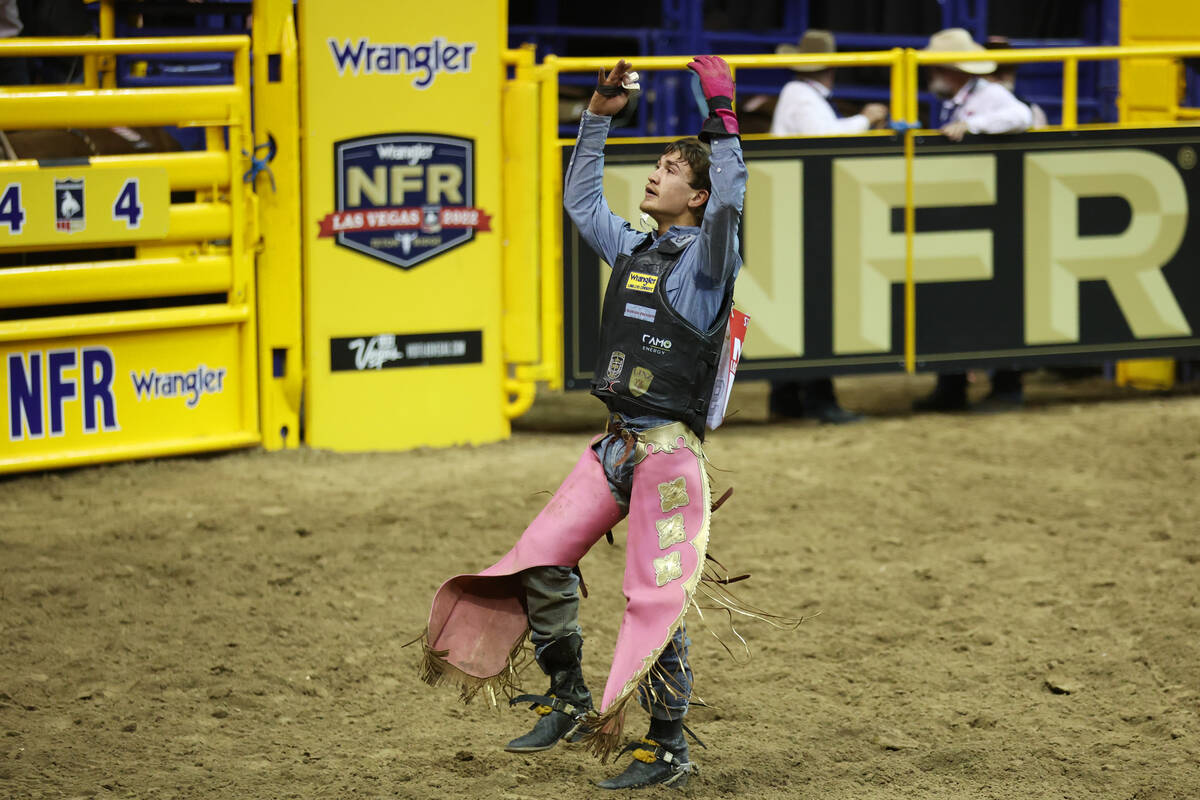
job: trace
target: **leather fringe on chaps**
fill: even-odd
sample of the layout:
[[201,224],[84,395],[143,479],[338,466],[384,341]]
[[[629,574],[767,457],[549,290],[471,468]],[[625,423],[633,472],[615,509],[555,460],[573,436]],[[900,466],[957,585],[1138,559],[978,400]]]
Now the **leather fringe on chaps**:
[[424,650],[418,674],[430,685],[454,684],[465,702],[482,692],[494,703],[497,695],[516,696],[519,692],[519,673],[533,658],[524,647],[530,632],[520,572],[536,566],[574,566],[591,545],[624,516],[609,491],[604,472],[596,455],[589,446],[551,500],[508,553],[482,573],[455,576],[444,583],[435,594],[425,632],[419,639]]
[[581,740],[581,744],[585,750],[599,758],[603,763],[607,762],[624,743],[624,723],[627,704],[633,698],[631,694],[621,698],[608,709],[587,721],[588,730]]
[[506,667],[498,674],[486,679],[467,674],[446,660],[449,651],[431,649],[425,633],[420,638],[423,654],[418,670],[419,678],[428,685],[435,687],[447,685],[457,688],[461,699],[464,703],[469,703],[482,693],[492,707],[498,706],[498,696],[510,699],[521,693],[520,674],[527,665],[533,661],[524,636],[514,647],[508,656]]
[[[719,608],[729,615],[731,630],[734,613],[760,619],[780,628],[794,628],[804,620],[784,618],[750,606],[729,593],[727,586],[741,578],[729,578],[717,562],[706,558],[712,501],[700,443],[682,424],[675,423],[638,434],[636,464],[629,508],[629,533],[622,589],[627,602],[599,712],[585,719],[584,748],[606,761],[624,744],[625,711],[648,679],[690,607],[700,610],[695,593],[704,594],[707,608]],[[509,552],[495,564],[477,575],[458,575],[445,582],[435,596],[425,634],[419,637],[423,650],[419,676],[430,685],[454,684],[467,702],[482,694],[494,705],[500,695],[510,698],[519,693],[520,671],[533,659],[525,646],[529,631],[519,573],[533,566],[571,566],[624,515],[611,496],[601,464],[590,446],[551,500]]]

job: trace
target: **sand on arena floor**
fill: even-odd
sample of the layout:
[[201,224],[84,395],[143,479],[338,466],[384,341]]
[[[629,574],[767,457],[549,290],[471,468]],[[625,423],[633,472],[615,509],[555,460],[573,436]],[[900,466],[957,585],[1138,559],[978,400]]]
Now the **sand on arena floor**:
[[[1026,411],[999,415],[909,416],[903,411],[930,379],[900,377],[843,380],[845,404],[877,415],[856,427],[766,423],[764,384],[738,387],[733,421],[709,440],[716,493],[734,485],[735,495],[714,517],[711,551],[732,570],[754,575],[737,587],[747,601],[792,615],[817,615],[791,634],[751,621],[737,625],[752,655],[737,664],[695,617],[689,617],[700,707],[688,719],[709,749],[692,748],[702,772],[680,796],[780,798],[1200,798],[1200,395],[1153,396],[1118,390],[1098,379],[1068,384],[1034,376]],[[0,797],[273,798],[549,798],[611,796],[591,784],[616,770],[568,747],[533,755],[508,755],[500,746],[534,721],[528,711],[469,706],[416,680],[417,651],[402,646],[421,632],[434,588],[450,574],[481,569],[504,552],[562,479],[603,418],[596,401],[583,395],[543,396],[510,441],[494,445],[388,454],[248,451],[10,477],[0,483]],[[623,527],[614,548],[600,542],[581,564],[592,594],[583,604],[586,674],[594,690],[602,686],[622,605]],[[527,672],[529,690],[544,690],[545,679]],[[639,709],[628,723],[636,734],[645,722]]]

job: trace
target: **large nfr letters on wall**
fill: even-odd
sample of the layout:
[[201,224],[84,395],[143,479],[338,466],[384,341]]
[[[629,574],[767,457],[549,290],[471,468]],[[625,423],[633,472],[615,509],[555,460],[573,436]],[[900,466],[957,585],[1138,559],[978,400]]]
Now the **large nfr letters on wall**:
[[[1191,212],[1200,205],[1199,133],[1186,129],[1024,134],[1010,137],[974,137],[955,144],[938,137],[918,139],[914,175],[915,220],[916,350],[919,368],[1041,364],[1181,353],[1200,350],[1200,223]],[[905,256],[904,231],[905,167],[898,136],[835,140],[757,140],[744,143],[749,178],[741,240],[745,265],[735,299],[754,319],[738,374],[759,377],[903,369]],[[599,307],[608,271],[567,221],[564,233],[565,385],[583,389],[591,377]],[[609,143],[605,191],[615,212],[633,220],[648,168],[663,145]]]

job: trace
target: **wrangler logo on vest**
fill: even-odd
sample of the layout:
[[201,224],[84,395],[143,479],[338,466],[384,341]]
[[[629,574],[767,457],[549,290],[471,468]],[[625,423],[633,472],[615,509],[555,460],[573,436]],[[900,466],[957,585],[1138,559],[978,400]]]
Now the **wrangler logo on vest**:
[[625,288],[636,291],[651,293],[655,290],[658,279],[657,275],[635,272],[631,272],[626,282]]

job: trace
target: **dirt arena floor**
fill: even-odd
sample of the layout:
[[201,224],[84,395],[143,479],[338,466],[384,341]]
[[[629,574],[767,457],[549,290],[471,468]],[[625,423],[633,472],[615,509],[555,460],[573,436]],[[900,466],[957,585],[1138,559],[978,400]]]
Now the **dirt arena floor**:
[[[903,409],[930,385],[929,377],[851,378],[841,383],[844,403],[875,415],[860,425],[767,424],[763,383],[738,387],[735,419],[709,441],[716,493],[733,484],[735,496],[715,515],[711,551],[733,570],[753,573],[740,592],[749,601],[787,614],[817,615],[789,634],[751,620],[738,626],[753,656],[736,664],[698,621],[691,625],[698,694],[706,703],[689,720],[709,749],[692,748],[703,772],[681,793],[659,787],[642,795],[705,798],[1114,798],[1200,798],[1200,392],[1185,388],[1165,397],[1115,389],[1097,379],[1067,383],[1032,376],[1025,411],[1000,415],[909,416]],[[402,646],[421,631],[434,588],[448,575],[480,569],[502,554],[564,476],[603,417],[594,399],[576,395],[542,398],[509,442],[476,448],[363,455],[243,452],[19,476],[0,481],[0,798],[561,798],[615,796],[591,785],[615,771],[572,748],[519,757],[500,748],[533,721],[528,711],[460,705],[450,689],[431,690],[416,679],[417,649]],[[614,547],[599,543],[582,565],[592,593],[583,606],[586,674],[595,689],[602,687],[620,612],[624,529]],[[541,673],[527,673],[529,689],[545,689]],[[628,725],[639,733],[645,717],[637,710]]]

